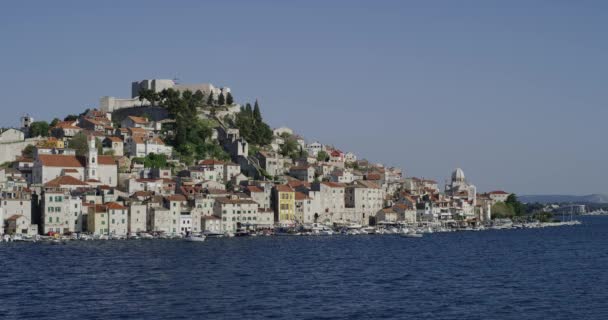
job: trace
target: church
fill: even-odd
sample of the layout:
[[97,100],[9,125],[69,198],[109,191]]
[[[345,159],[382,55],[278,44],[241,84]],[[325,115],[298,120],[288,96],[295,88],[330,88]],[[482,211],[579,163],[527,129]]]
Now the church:
[[118,173],[117,164],[113,156],[100,156],[95,145],[95,138],[91,136],[88,139],[88,150],[85,156],[58,154],[37,154],[34,163],[32,174],[32,182],[35,184],[44,184],[58,177],[69,175],[80,180],[87,182],[99,183],[113,187],[117,186],[118,178]]

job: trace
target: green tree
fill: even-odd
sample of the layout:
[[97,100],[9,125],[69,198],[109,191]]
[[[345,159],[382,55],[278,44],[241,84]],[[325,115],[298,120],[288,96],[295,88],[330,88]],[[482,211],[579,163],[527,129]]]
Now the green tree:
[[497,203],[493,205],[491,209],[492,217],[493,219],[500,218],[512,218],[515,214],[512,207],[506,203],[502,202],[497,202]]
[[234,100],[232,95],[231,92],[227,92],[226,97],[226,104],[228,105],[232,105],[234,104]]
[[50,126],[51,127],[55,127],[61,120],[57,118],[55,118],[51,121]]
[[257,98],[254,104],[253,113],[253,117],[256,122],[263,122],[262,117],[260,109],[258,102]]
[[37,122],[32,122],[29,129],[29,136],[32,137],[36,137],[41,136],[45,137],[49,136],[49,131],[50,127],[48,123],[44,121],[35,121]]
[[167,166],[167,157],[163,154],[159,154],[149,153],[143,160],[144,167],[149,168],[166,168]]
[[326,151],[322,150],[317,153],[317,161],[328,161],[330,157],[329,158],[329,154]]
[[218,105],[222,106],[225,105],[225,97],[223,93],[224,92],[221,92],[218,97]]
[[214,97],[213,92],[210,92],[210,93],[207,100],[207,105],[212,106],[214,105]]
[[514,214],[518,216],[523,215],[525,212],[525,207],[522,203],[518,201],[517,196],[514,194],[510,194],[504,203],[512,208]]
[[85,134],[81,133],[77,133],[69,140],[68,141],[68,147],[75,150],[76,154],[80,156],[83,156],[87,154],[88,148],[88,144],[87,137]]
[[28,158],[33,158],[35,149],[35,146],[33,145],[27,145],[22,151],[22,156]]
[[78,115],[74,115],[73,114],[66,116],[64,119],[64,121],[76,121],[78,119]]
[[297,142],[296,141],[293,137],[288,137],[281,146],[280,149],[280,154],[286,157],[295,158],[299,155],[299,151]]

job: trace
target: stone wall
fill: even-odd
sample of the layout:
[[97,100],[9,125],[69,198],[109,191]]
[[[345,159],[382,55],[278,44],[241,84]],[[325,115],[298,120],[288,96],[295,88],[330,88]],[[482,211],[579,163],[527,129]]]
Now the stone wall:
[[156,107],[148,106],[144,106],[142,107],[137,107],[127,108],[116,110],[112,113],[112,120],[115,121],[122,122],[123,119],[129,116],[136,116],[140,117],[144,115],[148,116],[150,120],[154,121],[158,121],[169,118],[168,110],[162,107],[154,106]]
[[38,136],[38,138],[34,138],[26,139],[23,141],[12,142],[4,143],[0,143],[0,164],[10,161],[15,161],[16,157],[20,156],[22,151],[29,145],[36,145],[40,141],[45,139]]

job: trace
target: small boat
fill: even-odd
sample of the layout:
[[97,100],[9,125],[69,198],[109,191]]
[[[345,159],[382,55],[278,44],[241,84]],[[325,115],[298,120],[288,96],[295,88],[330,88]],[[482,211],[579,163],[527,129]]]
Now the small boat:
[[185,237],[184,236],[184,241],[191,242],[204,242],[206,238],[204,235],[190,235]]
[[423,235],[422,233],[418,233],[411,231],[413,232],[401,233],[400,235],[401,237],[414,238],[419,238],[423,237]]

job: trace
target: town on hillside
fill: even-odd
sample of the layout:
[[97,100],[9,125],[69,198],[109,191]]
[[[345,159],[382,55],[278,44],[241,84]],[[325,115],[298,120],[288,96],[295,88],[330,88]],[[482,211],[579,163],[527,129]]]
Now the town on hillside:
[[510,194],[503,191],[480,193],[466,178],[462,169],[455,169],[447,183],[407,176],[402,169],[372,163],[338,147],[308,140],[286,127],[271,129],[263,120],[259,102],[236,104],[229,88],[218,88],[210,84],[179,84],[172,80],[150,79],[131,83],[131,98],[102,97],[98,106],[51,122],[37,121],[30,115],[22,116],[19,128],[3,129],[0,133],[0,190],[0,219],[3,223],[0,233],[20,237],[85,235],[93,238],[162,237],[179,237],[192,234],[224,235],[290,232],[328,233],[344,230],[348,232],[382,232],[409,227],[436,226],[455,228],[474,228],[491,224],[493,207],[508,201]]

